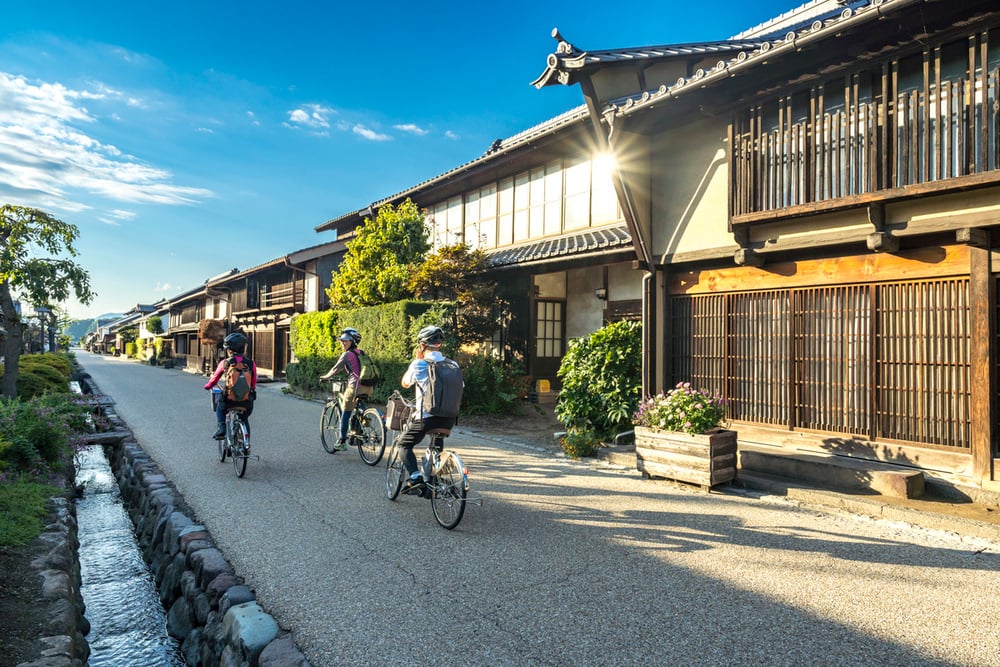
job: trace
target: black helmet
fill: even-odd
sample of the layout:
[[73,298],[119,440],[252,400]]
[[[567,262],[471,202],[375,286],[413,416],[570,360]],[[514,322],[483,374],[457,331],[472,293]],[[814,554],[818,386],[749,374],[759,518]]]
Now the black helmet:
[[444,341],[445,336],[443,330],[439,327],[431,325],[423,328],[418,334],[418,342],[427,346],[436,347],[441,345]]
[[247,337],[243,334],[239,332],[235,332],[226,336],[223,342],[224,349],[232,350],[234,353],[243,354],[245,350],[247,342]]
[[353,341],[355,345],[359,345],[362,339],[361,335],[356,329],[352,328],[345,328],[341,333],[338,340],[345,341],[349,340]]

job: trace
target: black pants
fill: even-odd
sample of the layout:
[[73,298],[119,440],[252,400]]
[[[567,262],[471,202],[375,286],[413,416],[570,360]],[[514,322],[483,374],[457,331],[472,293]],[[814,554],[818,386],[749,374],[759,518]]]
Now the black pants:
[[248,419],[253,410],[253,400],[241,401],[230,401],[222,397],[218,402],[216,413],[218,422],[222,424],[225,420],[225,414],[230,407],[245,407],[244,411],[238,413],[241,420],[249,427],[249,423]]
[[402,451],[402,461],[408,477],[417,471],[417,462],[412,448],[422,441],[429,430],[440,428],[452,428],[455,423],[455,419],[444,417],[429,417],[419,421],[410,421],[406,426],[397,441]]

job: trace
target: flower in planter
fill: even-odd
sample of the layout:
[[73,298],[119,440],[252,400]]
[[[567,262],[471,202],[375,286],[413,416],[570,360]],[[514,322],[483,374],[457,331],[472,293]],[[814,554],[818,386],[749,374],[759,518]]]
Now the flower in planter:
[[633,424],[638,426],[670,431],[680,431],[695,434],[704,433],[720,425],[724,416],[724,399],[717,393],[710,393],[706,390],[694,390],[688,382],[680,382],[673,390],[648,397],[640,402],[638,409],[633,417]]

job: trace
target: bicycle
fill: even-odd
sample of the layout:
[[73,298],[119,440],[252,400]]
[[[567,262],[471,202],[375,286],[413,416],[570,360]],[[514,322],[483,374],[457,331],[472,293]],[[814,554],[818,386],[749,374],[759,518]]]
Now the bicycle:
[[[468,499],[469,482],[467,469],[458,454],[452,451],[444,451],[444,441],[451,433],[451,428],[437,428],[427,431],[429,442],[421,463],[425,484],[419,496],[431,500],[432,511],[439,525],[450,530],[455,528],[463,518],[467,502],[481,505],[481,500]],[[398,438],[394,438],[387,459],[385,490],[388,498],[393,501],[398,497],[403,485],[405,474],[402,458],[402,451],[398,444]],[[396,392],[389,399],[402,401],[412,409],[412,405]]]
[[[250,446],[249,431],[246,423],[239,417],[246,409],[242,407],[233,407],[226,411],[225,431],[224,436],[216,440],[220,462],[225,462],[227,455],[232,459],[236,476],[241,479],[245,474],[248,460],[252,458],[259,461],[259,456],[250,454]],[[221,399],[221,390],[213,389],[212,396],[213,408],[217,405],[217,401]]]
[[382,458],[385,448],[385,426],[383,417],[378,409],[367,405],[368,395],[358,395],[355,408],[350,418],[347,441],[344,446],[338,446],[339,440],[342,410],[338,396],[344,386],[342,382],[335,380],[331,382],[332,397],[327,400],[322,411],[320,426],[321,443],[326,453],[335,454],[351,445],[356,446],[362,460],[369,466],[376,466]]

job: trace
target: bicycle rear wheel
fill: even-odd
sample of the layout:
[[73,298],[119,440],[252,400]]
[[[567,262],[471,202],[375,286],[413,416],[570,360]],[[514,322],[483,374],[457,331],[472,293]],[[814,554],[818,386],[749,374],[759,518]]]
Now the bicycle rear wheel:
[[398,496],[402,487],[403,479],[403,465],[401,451],[400,447],[394,442],[390,449],[387,459],[385,486],[387,497],[391,500],[395,500]]
[[238,478],[242,478],[246,472],[248,456],[247,442],[248,438],[246,427],[242,420],[237,420],[233,428],[233,447],[232,458],[235,472]]
[[359,453],[363,461],[370,466],[375,466],[382,458],[385,448],[385,428],[384,421],[379,411],[375,408],[367,408],[360,417],[361,430],[357,442]]
[[434,515],[439,524],[443,527],[450,530],[456,527],[464,516],[468,486],[467,474],[461,460],[457,454],[449,451],[442,454],[440,467],[431,484],[431,502]]
[[327,453],[334,454],[338,451],[337,446],[339,442],[341,417],[341,410],[338,399],[335,398],[325,404],[321,417],[320,428],[321,441],[323,448]]

